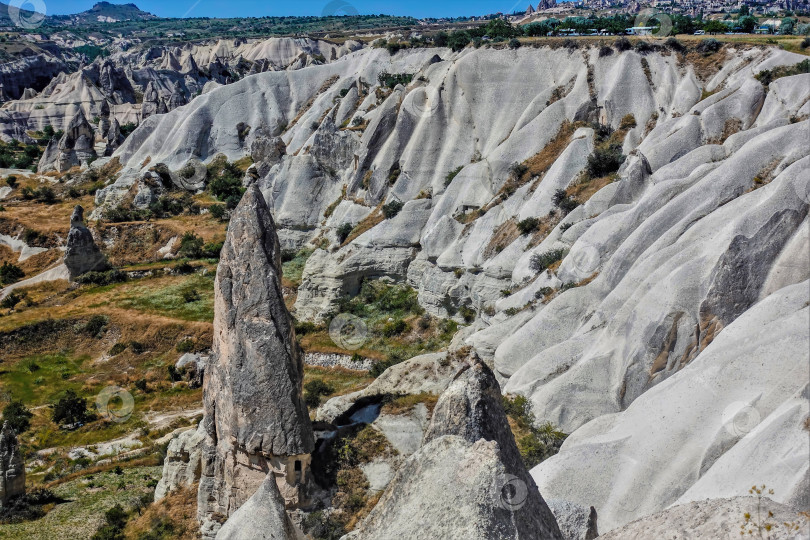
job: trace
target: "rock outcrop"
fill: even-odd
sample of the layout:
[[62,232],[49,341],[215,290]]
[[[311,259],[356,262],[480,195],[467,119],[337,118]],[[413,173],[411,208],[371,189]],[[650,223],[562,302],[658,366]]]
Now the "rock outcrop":
[[[784,293],[810,278],[808,220],[810,112],[810,74],[778,78],[765,89],[755,75],[762,70],[801,62],[805,58],[776,48],[740,49],[727,44],[704,70],[680,60],[679,55],[622,51],[600,57],[598,48],[476,49],[412,49],[392,56],[379,49],[364,49],[333,63],[282,73],[266,71],[211,90],[186,106],[148,120],[115,152],[126,169],[114,186],[125,193],[140,176],[146,157],[177,171],[194,155],[205,161],[222,152],[232,162],[245,156],[259,133],[280,134],[286,152],[270,151],[250,172],[272,208],[285,249],[319,246],[306,262],[294,309],[299,320],[324,318],[341,296],[356,294],[363,279],[388,278],[411,285],[429,314],[458,319],[477,312],[473,331],[460,337],[490,363],[505,392],[527,396],[539,422],[550,422],[571,435],[559,453],[534,472],[544,496],[598,509],[600,530],[609,530],[688,498],[737,495],[766,474],[779,502],[796,503],[806,491],[807,466],[787,458],[776,468],[757,448],[759,443],[781,457],[810,453],[800,429],[802,382],[794,362],[806,362],[810,339],[797,323],[802,308],[787,305]],[[588,158],[607,138],[628,157],[613,176],[579,182],[588,176]],[[414,74],[413,82],[392,89],[377,83],[380,72]],[[362,223],[365,232],[338,246],[337,227]],[[345,413],[355,396],[323,406],[324,419]],[[398,215],[384,219],[380,206],[395,200],[405,203]],[[725,417],[742,415],[753,424],[742,433]],[[543,226],[524,235],[517,223],[534,217]],[[579,206],[554,200],[556,191],[569,189]],[[768,359],[767,348],[788,351],[777,365]],[[777,345],[757,328],[772,328],[786,343]],[[737,354],[733,360],[711,345],[718,340]],[[705,383],[707,390],[697,400],[687,387]],[[749,339],[738,346],[722,339],[727,333]],[[741,364],[737,371],[724,373],[721,360]],[[574,127],[581,118],[599,119],[600,125]],[[540,272],[536,263],[548,256],[557,260]],[[748,466],[734,469],[732,458],[745,460]],[[780,324],[791,326],[790,334],[777,333]],[[216,59],[195,58],[204,67]],[[583,475],[593,461],[601,466]]]
[[399,538],[404,539],[431,538],[510,539],[529,538],[554,540],[562,538],[555,519],[521,461],[502,406],[498,384],[490,369],[474,356],[460,371],[439,399],[421,447],[399,468],[378,503],[359,527],[347,537],[356,540]]
[[221,521],[230,516],[256,492],[268,474],[277,482],[281,495],[289,506],[305,502],[309,460],[314,446],[314,436],[301,391],[303,372],[302,354],[296,342],[291,318],[284,303],[281,287],[281,252],[275,226],[266,202],[256,186],[251,186],[247,191],[232,215],[217,271],[215,290],[213,351],[203,387],[205,417],[203,423],[206,435],[203,448],[203,467],[198,500],[198,512],[204,536],[213,537]]
[[190,353],[186,353],[179,358],[175,365],[175,369],[188,384],[190,388],[197,388],[202,386],[204,377],[205,367],[207,363],[208,357],[204,357],[198,354]]
[[87,272],[104,270],[108,265],[106,259],[95,243],[91,231],[84,225],[83,208],[78,204],[74,209],[70,221],[70,228],[67,239],[64,262],[70,273],[71,280]]
[[217,533],[216,540],[294,540],[303,539],[294,526],[286,511],[285,502],[280,493],[274,478],[272,474],[267,476],[258,489],[228,520]]
[[170,441],[166,451],[162,475],[155,489],[154,500],[158,501],[176,489],[182,487],[190,487],[199,481],[201,473],[201,463],[202,445],[205,435],[201,425],[197,428],[185,430]]
[[593,506],[589,508],[566,501],[558,500],[546,500],[547,504],[555,518],[559,527],[563,540],[594,540],[599,536],[598,527],[598,518],[596,510]]
[[0,506],[5,505],[9,499],[21,495],[25,493],[25,467],[23,459],[19,449],[17,437],[14,431],[8,424],[8,422],[4,422],[0,434]]
[[698,501],[675,506],[632,522],[620,528],[599,536],[600,539],[609,540],[683,538],[691,539],[736,538],[748,536],[768,538],[770,540],[797,540],[810,537],[810,518],[792,507],[778,503],[765,496],[760,501],[756,497],[746,496]]
[[57,144],[52,138],[36,169],[41,173],[52,171],[64,172],[75,166],[81,166],[97,156],[94,148],[95,132],[80,109],[75,115],[67,126],[63,135]]

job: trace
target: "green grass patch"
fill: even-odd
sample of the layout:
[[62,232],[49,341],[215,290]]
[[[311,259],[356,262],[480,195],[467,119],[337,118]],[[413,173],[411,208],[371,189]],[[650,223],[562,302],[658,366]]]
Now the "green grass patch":
[[82,383],[73,379],[75,375],[85,372],[84,363],[90,359],[88,355],[74,356],[68,352],[28,356],[19,361],[14,366],[5,366],[0,373],[3,389],[11,394],[15,399],[23,401],[29,407],[50,403],[55,400],[56,396],[68,389],[79,390]]
[[154,492],[154,486],[162,473],[162,467],[156,466],[126,468],[126,464],[122,464],[120,474],[110,471],[88,474],[57,486],[53,488],[54,493],[65,501],[56,505],[41,519],[19,523],[0,525],[0,539],[52,540],[66,538],[90,538],[104,521],[104,513],[115,504],[119,504],[125,509],[132,509],[142,496],[145,497]]
[[[205,276],[196,275],[190,276],[181,283],[177,283],[161,287],[150,286],[148,281],[141,285],[132,287],[122,293],[122,298],[117,302],[120,307],[152,313],[187,321],[213,322],[214,275],[212,273]],[[198,294],[194,295],[195,290]]]
[[296,287],[301,283],[302,275],[306,262],[314,251],[313,249],[300,249],[295,255],[289,254],[282,258],[286,259],[282,264],[282,271],[283,277]]

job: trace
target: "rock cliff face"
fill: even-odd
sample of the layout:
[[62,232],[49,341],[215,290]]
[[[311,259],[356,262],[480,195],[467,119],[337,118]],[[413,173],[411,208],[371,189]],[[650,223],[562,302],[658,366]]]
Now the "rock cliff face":
[[95,132],[80,109],[67,126],[64,133],[57,143],[56,138],[50,141],[38,165],[37,171],[41,173],[53,171],[64,172],[75,166],[85,165],[93,158],[97,157],[94,147],[95,137]]
[[100,271],[107,267],[107,260],[95,244],[91,231],[84,225],[83,208],[78,205],[74,209],[70,221],[70,228],[67,240],[65,254],[65,263],[70,273],[70,278],[74,279],[79,276],[90,271]]
[[154,500],[158,501],[174,490],[180,487],[189,487],[199,481],[201,473],[201,463],[202,443],[205,437],[205,433],[201,426],[196,429],[190,429],[173,438],[168,445],[161,478],[156,487],[155,491]]
[[[65,129],[79,109],[88,118],[101,117],[105,105],[120,124],[137,123],[145,117],[179,108],[201,92],[207,83],[227,84],[247,75],[269,71],[296,69],[335,60],[363,46],[361,42],[349,40],[342,45],[311,39],[272,38],[265,40],[221,40],[214,42],[129,49],[115,52],[110,57],[97,59],[89,64],[80,63],[74,55],[58,51],[33,55],[0,65],[0,80],[6,95],[7,106],[0,118],[0,137],[8,141],[14,134],[18,140],[29,141],[28,130],[40,130],[49,124],[56,130]],[[24,89],[31,87],[33,94],[24,94]],[[98,133],[103,138],[108,134],[105,130]]]
[[0,435],[0,506],[5,505],[10,498],[20,495],[25,493],[25,468],[23,459],[18,447],[18,441],[13,429],[9,426],[7,422],[4,422]]
[[[529,397],[538,421],[549,421],[571,435],[557,455],[532,471],[543,496],[598,510],[601,530],[607,531],[681,501],[741,495],[764,474],[779,503],[807,504],[808,462],[785,458],[775,467],[762,450],[781,456],[808,456],[810,444],[800,425],[806,416],[806,373],[797,370],[808,362],[807,284],[810,277],[808,207],[810,195],[810,74],[783,77],[764,87],[755,76],[760,71],[805,60],[784,50],[727,48],[715,55],[710,73],[677,54],[618,52],[601,57],[598,49],[413,49],[393,55],[376,48],[347,53],[340,61],[285,73],[264,72],[207,92],[183,108],[146,119],[115,153],[125,167],[117,183],[97,193],[97,205],[111,204],[142,175],[141,165],[147,157],[177,172],[193,157],[206,163],[219,153],[234,161],[257,149],[252,173],[272,212],[284,249],[296,249],[317,238],[319,247],[307,261],[294,312],[299,319],[319,319],[341,295],[356,293],[362,280],[386,277],[413,285],[428,313],[460,319],[459,307],[475,309],[478,318],[461,338],[491,366],[504,391]],[[627,157],[614,174],[593,173],[608,140]],[[414,75],[406,86],[381,84],[381,73]],[[358,226],[352,240],[340,245],[334,231],[344,224]],[[404,204],[396,216],[385,219],[380,205],[397,200]],[[469,450],[447,443],[442,451],[461,455]],[[348,399],[323,412],[343,413]]]
[[268,474],[277,481],[283,497],[290,505],[305,501],[309,458],[314,446],[314,438],[307,411],[301,395],[303,371],[302,354],[295,340],[291,318],[284,304],[281,289],[281,254],[273,220],[262,196],[255,186],[246,192],[231,218],[215,281],[214,346],[203,386],[205,415],[202,476],[199,489],[198,508],[204,535],[212,536],[218,528],[220,520],[227,518],[255,493]]
[[348,537],[355,539],[411,538],[511,538],[562,539],[555,519],[523,464],[503,411],[498,383],[489,368],[473,356],[440,397],[423,440],[423,446],[400,467],[378,503],[363,523]]

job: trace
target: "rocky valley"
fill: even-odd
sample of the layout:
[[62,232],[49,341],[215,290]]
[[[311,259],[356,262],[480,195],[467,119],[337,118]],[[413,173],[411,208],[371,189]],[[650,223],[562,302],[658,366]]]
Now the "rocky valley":
[[[595,538],[808,538],[810,531],[810,66],[805,49],[728,38],[513,38],[444,46],[436,35],[374,29],[330,35],[156,41],[109,38],[110,54],[92,58],[69,47],[46,45],[1,65],[0,139],[6,168],[0,170],[0,397],[4,402],[0,458],[0,538],[420,539],[438,538],[591,540]],[[488,23],[492,35],[510,23]]]

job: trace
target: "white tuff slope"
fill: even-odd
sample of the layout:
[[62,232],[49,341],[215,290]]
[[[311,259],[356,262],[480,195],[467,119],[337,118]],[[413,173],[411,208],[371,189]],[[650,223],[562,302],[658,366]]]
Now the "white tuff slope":
[[[807,470],[794,461],[767,459],[759,454],[808,456],[807,437],[800,430],[807,411],[800,398],[807,380],[807,336],[808,212],[810,184],[810,74],[779,79],[766,89],[753,77],[759,70],[803,59],[780,50],[729,50],[719,72],[704,84],[676,55],[622,53],[600,58],[597,51],[598,50],[416,50],[390,55],[381,49],[351,53],[330,64],[282,73],[262,73],[213,91],[168,114],[149,119],[116,153],[127,168],[116,185],[98,193],[99,204],[110,203],[138,179],[147,155],[176,171],[194,156],[207,161],[220,151],[233,161],[247,153],[254,142],[280,133],[287,152],[257,164],[253,172],[272,208],[283,246],[294,249],[323,233],[333,247],[317,250],[307,263],[296,306],[298,319],[320,318],[339,295],[356,291],[361,279],[386,276],[412,283],[427,310],[442,316],[466,303],[479,312],[477,329],[466,341],[492,362],[508,392],[528,395],[539,420],[548,420],[573,433],[559,455],[534,471],[544,495],[596,507],[603,531],[693,497],[742,495],[752,483],[767,483],[778,501],[805,504]],[[512,220],[547,216],[554,191],[574,184],[594,144],[594,130],[581,126],[543,178],[503,192],[511,166],[539,153],[567,120],[598,120],[615,128],[628,113],[637,121],[622,142],[629,156],[617,179],[563,218],[537,246],[525,234],[496,247],[498,231]],[[403,210],[338,249],[334,231],[341,223],[357,223],[394,198],[405,202]],[[560,248],[566,255],[558,269],[538,276],[529,268],[532,255]],[[376,94],[378,73],[414,73],[413,83]],[[741,407],[756,412],[742,434],[726,429]],[[480,208],[487,210],[464,225],[452,216]],[[363,130],[339,129],[351,118],[363,119]],[[700,381],[715,391],[695,395],[687,389]],[[555,290],[546,304],[535,298],[544,286]],[[246,138],[235,127],[241,122],[252,127]],[[447,172],[463,167],[447,186]],[[723,371],[725,363],[739,363],[739,370]],[[730,463],[747,463],[745,475]],[[717,92],[701,102],[702,90]],[[751,340],[735,344],[736,334]]]

